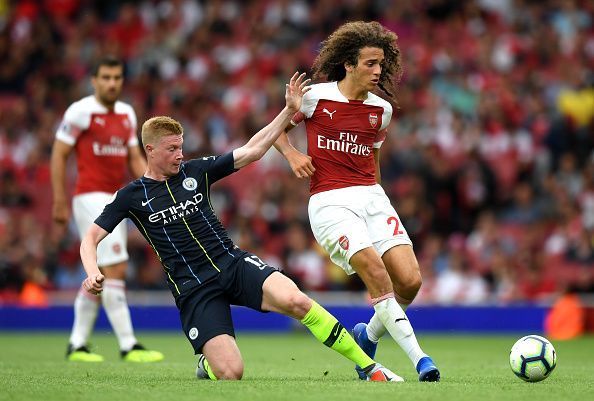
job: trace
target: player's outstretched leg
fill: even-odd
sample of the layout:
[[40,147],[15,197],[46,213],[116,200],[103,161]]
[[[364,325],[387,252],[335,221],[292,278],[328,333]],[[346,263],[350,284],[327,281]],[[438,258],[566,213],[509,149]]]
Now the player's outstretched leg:
[[[370,358],[374,359],[377,347],[377,342],[373,342],[368,338],[367,329],[367,323],[358,323],[353,329],[353,337],[355,341],[359,346]],[[356,364],[355,369],[357,371],[358,375],[361,380],[367,380],[368,376],[360,366]]]
[[377,363],[364,352],[335,317],[314,301],[312,300],[312,307],[301,321],[312,333],[318,340],[328,347],[338,352],[360,366],[361,372],[365,375],[365,379],[371,381],[385,381],[400,382],[405,380],[400,377],[378,363]]
[[399,382],[404,380],[379,364],[378,364],[363,351],[340,322],[330,313],[298,289],[294,282],[282,274],[273,273],[265,281],[262,287],[263,291],[262,310],[279,312],[297,319],[306,326],[318,341],[339,353],[361,367],[370,381],[379,381],[381,375],[377,371],[384,372],[385,381]]

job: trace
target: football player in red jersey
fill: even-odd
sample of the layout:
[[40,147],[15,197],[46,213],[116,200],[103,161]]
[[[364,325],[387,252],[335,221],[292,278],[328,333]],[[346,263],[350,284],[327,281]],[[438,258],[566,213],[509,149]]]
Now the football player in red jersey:
[[[313,233],[318,242],[329,254],[333,262],[342,267],[347,274],[357,273],[366,285],[371,297],[375,312],[369,323],[358,323],[354,329],[354,336],[361,346],[372,358],[375,354],[378,340],[387,331],[407,354],[419,374],[419,381],[439,381],[440,373],[432,360],[420,347],[404,310],[415,297],[421,285],[420,271],[410,238],[380,184],[379,153],[392,113],[392,104],[373,93],[379,89],[389,97],[393,97],[396,84],[401,75],[400,51],[396,43],[397,35],[376,22],[350,22],[341,26],[324,41],[312,68],[314,79],[327,81],[313,85],[311,90],[305,94],[300,111],[294,117],[286,132],[304,120],[307,134],[307,155],[302,154],[291,145],[285,132],[274,145],[286,158],[298,178],[310,178],[310,199],[308,210]],[[361,379],[366,379],[359,367],[355,367]]]
[[[72,211],[80,236],[84,234],[114,193],[125,182],[127,169],[137,178],[145,172],[146,163],[139,146],[136,133],[137,123],[135,112],[130,105],[119,100],[123,83],[123,63],[116,58],[107,57],[100,60],[92,74],[93,94],[73,103],[66,111],[54,142],[51,159],[51,176],[53,192],[53,219],[58,225],[65,226],[69,218],[66,185],[66,171],[67,161],[71,153],[76,153],[78,175],[72,205]],[[98,263],[105,275],[105,290],[100,298],[91,295],[81,289],[77,295],[74,305],[74,321],[67,352],[67,360],[74,361],[99,362],[104,359],[101,355],[90,352],[87,344],[97,316],[100,299],[117,337],[122,358],[126,361],[141,362],[153,362],[163,360],[163,355],[159,352],[145,349],[135,338],[125,293],[125,279],[128,256],[126,248],[127,232],[125,225],[120,225],[104,242],[98,252]]]

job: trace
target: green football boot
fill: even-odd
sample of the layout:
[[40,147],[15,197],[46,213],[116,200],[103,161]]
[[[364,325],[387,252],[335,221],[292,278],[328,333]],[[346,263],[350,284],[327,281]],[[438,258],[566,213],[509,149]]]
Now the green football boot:
[[90,352],[89,348],[86,346],[82,346],[75,349],[74,350],[73,346],[69,343],[66,355],[66,360],[74,362],[103,362],[104,360],[103,356],[95,353]]
[[135,344],[130,351],[121,351],[121,356],[124,361],[128,362],[149,363],[162,361],[164,359],[164,355],[158,351],[148,350],[140,344]]

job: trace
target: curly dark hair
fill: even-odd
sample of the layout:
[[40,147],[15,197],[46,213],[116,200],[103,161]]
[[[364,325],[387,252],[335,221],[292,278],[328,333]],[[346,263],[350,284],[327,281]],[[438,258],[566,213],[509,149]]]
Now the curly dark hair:
[[400,50],[396,42],[398,37],[395,33],[387,29],[377,22],[356,21],[343,24],[326,39],[321,44],[321,49],[312,66],[312,75],[314,80],[325,79],[329,81],[341,81],[346,75],[345,64],[357,66],[360,49],[367,47],[376,47],[384,50],[384,59],[378,87],[391,98],[395,97],[396,86],[401,77],[402,73]]

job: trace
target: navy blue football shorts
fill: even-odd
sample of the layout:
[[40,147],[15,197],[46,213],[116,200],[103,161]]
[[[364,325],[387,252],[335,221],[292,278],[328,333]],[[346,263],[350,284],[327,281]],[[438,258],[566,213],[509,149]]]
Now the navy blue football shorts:
[[241,305],[262,312],[261,308],[263,296],[262,286],[265,280],[273,273],[279,270],[268,265],[253,254],[246,252],[242,257],[238,257],[233,264],[220,272],[216,278],[200,286],[193,292],[185,296],[178,304],[183,331],[192,345],[196,354],[201,353],[204,345],[207,341],[218,335],[225,334],[235,337],[234,329],[231,316],[231,305]]

